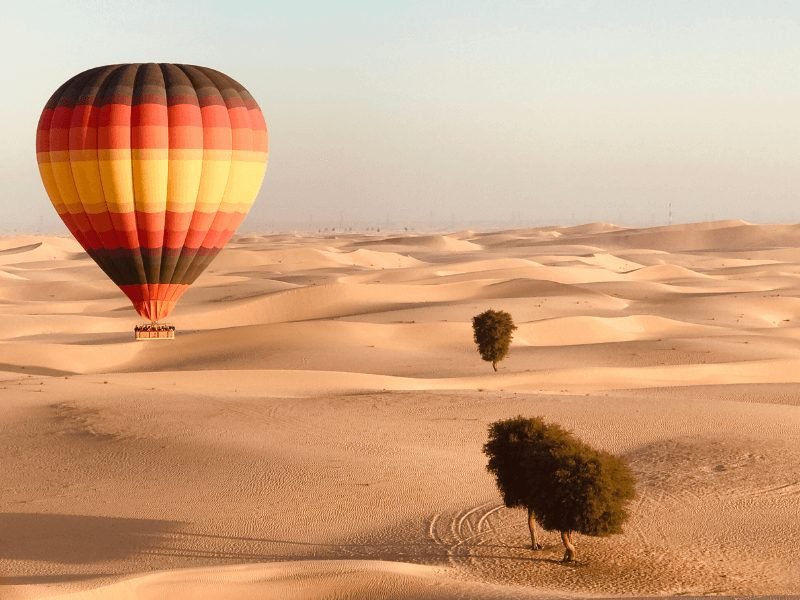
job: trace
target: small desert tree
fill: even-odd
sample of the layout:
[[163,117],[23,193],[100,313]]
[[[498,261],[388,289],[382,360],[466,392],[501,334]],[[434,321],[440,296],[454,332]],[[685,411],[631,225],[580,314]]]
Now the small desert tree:
[[619,458],[606,452],[593,449],[559,426],[545,423],[541,418],[525,418],[519,417],[496,422],[489,427],[489,439],[482,450],[490,458],[486,469],[494,475],[506,507],[526,508],[533,549],[541,548],[536,535],[536,519],[545,530],[559,531],[565,548],[564,561],[574,560],[577,554],[572,532],[595,536],[604,536],[621,532],[623,524],[627,517],[626,505],[635,495],[634,479],[628,466]]
[[508,353],[513,331],[517,329],[510,314],[504,311],[495,311],[490,309],[474,317],[473,322],[474,340],[478,346],[478,350],[483,360],[492,363],[493,369],[497,371],[497,362],[501,361]]

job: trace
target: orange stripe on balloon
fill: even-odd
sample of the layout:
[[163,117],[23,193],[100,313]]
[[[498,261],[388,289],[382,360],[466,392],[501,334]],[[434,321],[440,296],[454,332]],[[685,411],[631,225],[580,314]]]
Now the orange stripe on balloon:
[[144,284],[140,285],[124,285],[120,287],[130,300],[139,314],[148,319],[155,321],[163,320],[170,314],[178,300],[189,287],[185,284]]
[[230,126],[228,111],[224,105],[208,105],[201,108],[201,115],[203,127],[222,127],[229,128]]

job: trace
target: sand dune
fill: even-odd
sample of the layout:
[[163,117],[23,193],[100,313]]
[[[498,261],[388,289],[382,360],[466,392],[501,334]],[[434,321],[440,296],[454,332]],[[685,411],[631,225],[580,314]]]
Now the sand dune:
[[[719,221],[699,227],[685,226],[685,225],[632,230],[612,231],[590,237],[593,242],[600,243],[607,248],[652,248],[671,252],[702,251],[718,251],[733,250],[737,252],[800,245],[800,225],[779,225],[759,226],[740,221]],[[580,242],[581,236],[577,235],[575,240]]]
[[612,232],[622,230],[623,228],[610,223],[594,222],[575,226],[559,228],[558,233],[561,235],[574,236],[579,235],[596,234]]
[[458,252],[479,251],[483,247],[473,242],[446,235],[428,235],[424,236],[412,236],[390,237],[374,240],[357,240],[356,244],[370,248],[379,248],[385,250],[393,248],[405,249],[417,251],[450,252]]
[[552,346],[617,342],[641,339],[654,339],[667,337],[684,338],[690,336],[696,337],[725,334],[724,330],[692,323],[684,323],[652,315],[630,315],[632,316],[605,318],[599,317],[567,317],[544,320],[522,325],[514,337],[519,345],[527,343],[536,346]]
[[35,242],[35,243],[8,248],[0,250],[0,256],[6,256],[14,254],[26,253],[34,251],[42,246],[43,242]]
[[689,279],[701,277],[710,277],[710,276],[676,265],[662,264],[660,265],[646,266],[631,272],[629,276],[630,280],[639,281],[657,281],[672,280]]
[[48,237],[44,240],[31,236],[16,239],[0,238],[0,265],[10,265],[35,262],[73,259],[83,255],[83,250],[74,240],[52,237]]
[[242,267],[248,268],[270,266],[275,272],[282,273],[289,271],[322,269],[341,266],[354,267],[364,267],[384,269],[389,268],[405,268],[421,264],[415,259],[401,254],[390,252],[379,252],[361,248],[348,252],[306,248],[275,250],[257,250],[252,248],[248,251],[241,253],[245,256],[223,256],[221,260],[215,262],[213,270],[217,272],[229,272]]
[[[539,591],[516,587],[479,583],[466,584],[456,579],[451,579],[439,569],[426,566],[386,561],[349,560],[345,561],[298,561],[260,565],[246,565],[200,569],[189,569],[133,578],[98,590],[55,596],[52,600],[103,599],[113,597],[122,600],[151,600],[180,597],[215,600],[260,600],[267,598],[320,600],[330,598],[332,589],[347,589],[352,596],[389,599],[455,600],[467,597],[482,600],[519,599],[548,597]],[[379,596],[374,595],[376,590],[380,590]]]
[[[321,598],[514,598],[777,594],[800,594],[795,540],[800,534],[800,322],[800,226],[718,222],[636,229],[606,224],[428,235],[244,235],[236,238],[185,296],[173,317],[179,335],[171,342],[134,342],[130,331],[137,320],[127,301],[71,238],[53,236],[9,236],[0,238],[0,593],[2,599]],[[640,493],[623,536],[580,539],[581,563],[563,566],[556,534],[546,533],[543,552],[528,550],[524,514],[503,508],[480,451],[490,421],[519,414],[539,415],[562,424],[592,444],[624,455],[636,473]],[[476,355],[470,318],[488,308],[509,310],[518,326],[510,354],[496,373]]]

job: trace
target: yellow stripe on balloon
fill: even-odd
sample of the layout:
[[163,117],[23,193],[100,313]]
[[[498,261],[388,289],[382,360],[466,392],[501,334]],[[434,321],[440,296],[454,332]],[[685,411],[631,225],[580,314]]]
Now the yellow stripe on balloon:
[[226,212],[234,211],[245,212],[254,202],[260,187],[266,167],[264,163],[244,161],[233,161],[231,169],[231,174],[220,209]]
[[62,199],[70,213],[82,212],[82,204],[74,183],[72,171],[69,161],[50,162],[52,168],[53,178]]
[[265,163],[267,159],[267,152],[262,151],[244,150],[233,150],[232,160],[239,161],[252,162]]
[[219,160],[220,152],[215,152],[211,155],[216,158],[209,160],[204,156],[202,164],[202,173],[196,203],[196,210],[203,212],[216,212],[222,200],[224,192],[228,183],[231,165],[230,154],[228,150],[228,158],[224,160]]
[[220,149],[206,148],[201,151],[201,155],[203,160],[210,161],[214,160],[223,161],[227,161],[229,162],[232,158],[232,151],[230,148],[224,149]]
[[112,213],[128,213],[134,210],[133,178],[130,155],[128,150],[126,159],[108,160],[102,160],[98,161],[105,198],[108,211]]
[[60,190],[55,179],[55,175],[53,171],[52,164],[48,162],[39,162],[39,168],[42,180],[47,193],[54,207],[59,214],[68,212],[61,195]]
[[87,202],[85,200],[82,204],[84,212],[87,214],[98,214],[107,212],[107,203],[104,201]]
[[71,161],[71,166],[74,183],[84,209],[87,214],[95,214],[107,212],[106,205],[101,177],[98,165],[96,159],[89,161]]
[[130,158],[135,161],[140,160],[168,160],[170,156],[170,151],[166,148],[146,148],[142,149],[134,149],[130,150]]
[[170,158],[168,165],[169,170],[166,207],[168,211],[183,212],[192,212],[195,208],[197,201],[203,167],[203,159],[183,160]]
[[168,152],[168,158],[171,160],[202,160],[205,156],[203,148],[171,148]]
[[165,159],[144,160],[134,158],[131,162],[133,177],[134,205],[136,211],[157,213],[165,211],[167,204],[169,161]]

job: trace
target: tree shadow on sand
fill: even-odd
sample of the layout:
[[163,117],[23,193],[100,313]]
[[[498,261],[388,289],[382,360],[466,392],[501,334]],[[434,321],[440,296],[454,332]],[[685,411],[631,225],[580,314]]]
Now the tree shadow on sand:
[[166,535],[186,525],[177,521],[56,514],[30,513],[0,513],[0,560],[21,560],[76,564],[84,564],[99,561],[118,560],[160,546]]
[[[399,543],[325,543],[242,536],[211,534],[184,531],[176,535],[169,546],[150,549],[149,554],[187,558],[231,560],[243,562],[267,562],[315,559],[330,560],[345,559],[398,561],[425,564],[444,564],[470,560],[478,561],[503,559],[516,561],[563,564],[560,559],[554,559],[531,552],[529,556],[513,556],[505,553],[480,555],[473,553],[458,555],[448,552],[447,547],[434,543],[419,542]],[[208,549],[198,549],[192,539],[204,539],[219,540],[227,550],[222,552]],[[493,551],[529,550],[526,546],[480,545],[471,548]],[[248,550],[230,550],[231,542],[241,542]],[[201,547],[207,548],[207,544],[202,542]]]
[[7,585],[39,585],[80,581],[96,579],[110,576],[109,574],[101,573],[99,574],[58,574],[38,575],[0,576],[0,586]]
[[[183,522],[162,520],[37,513],[1,513],[0,518],[0,561],[26,561],[55,564],[41,573],[33,564],[17,572],[6,571],[0,575],[0,585],[25,585],[55,583],[120,575],[125,571],[92,573],[92,565],[123,560],[136,555],[166,558],[169,568],[221,564],[307,560],[337,560],[346,559],[399,561],[421,564],[457,564],[465,560],[477,561],[502,559],[531,563],[559,562],[550,558],[534,554],[512,556],[521,547],[493,545],[476,546],[466,555],[454,555],[446,546],[426,541],[399,543],[381,541],[358,543],[324,543],[187,531],[192,525]],[[481,548],[489,554],[474,553],[476,548]],[[83,573],[74,573],[81,566],[87,567]]]

